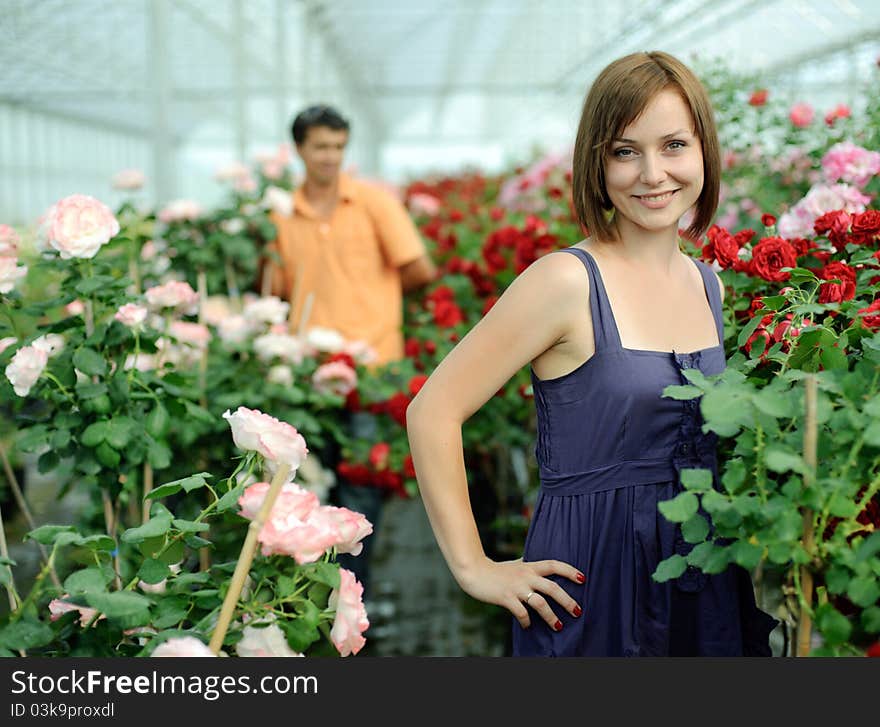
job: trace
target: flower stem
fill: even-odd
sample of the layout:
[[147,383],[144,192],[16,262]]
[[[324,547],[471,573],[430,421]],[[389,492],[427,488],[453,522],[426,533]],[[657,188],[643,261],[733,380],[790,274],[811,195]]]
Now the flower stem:
[[246,578],[251,566],[256,550],[258,535],[274,504],[291,469],[290,465],[285,463],[278,463],[278,468],[261,507],[255,518],[251,521],[244,544],[237,563],[230,586],[223,603],[218,620],[209,645],[212,651],[217,655],[220,651]]
[[[817,398],[818,394],[817,377],[813,374],[805,377],[805,419],[803,457],[806,467],[804,478],[806,487],[814,485],[816,479],[818,430],[817,421]],[[797,656],[808,656],[810,651],[812,619],[811,615],[813,595],[813,576],[810,562],[800,566],[801,573],[799,595],[802,595],[797,634]],[[804,533],[802,541],[804,549],[811,559],[815,549],[813,510],[805,507],[802,511]]]

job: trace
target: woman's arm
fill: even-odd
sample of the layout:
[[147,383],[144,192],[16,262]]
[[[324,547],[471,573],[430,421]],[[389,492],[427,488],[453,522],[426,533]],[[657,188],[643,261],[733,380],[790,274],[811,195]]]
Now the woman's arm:
[[554,628],[559,620],[541,594],[549,595],[574,615],[580,613],[576,603],[562,588],[545,576],[559,574],[581,584],[583,577],[573,566],[557,561],[495,563],[487,558],[482,548],[469,500],[461,433],[462,424],[520,369],[541,354],[565,341],[575,322],[582,326],[585,314],[589,321],[588,284],[582,263],[569,254],[551,254],[537,261],[516,279],[487,314],[440,363],[407,410],[407,431],[420,490],[437,542],[457,582],[468,593],[481,600],[507,607],[524,627],[529,625],[529,613],[522,603],[530,592],[535,592],[528,603]]

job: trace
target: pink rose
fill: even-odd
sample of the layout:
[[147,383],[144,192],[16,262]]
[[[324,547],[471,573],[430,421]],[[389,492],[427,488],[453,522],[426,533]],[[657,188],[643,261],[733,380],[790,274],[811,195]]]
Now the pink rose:
[[270,324],[280,324],[286,321],[290,307],[289,303],[281,301],[281,299],[275,296],[266,296],[247,302],[244,306],[242,313],[246,318],[252,321]]
[[254,332],[252,323],[239,313],[228,317],[222,320],[217,324],[218,334],[223,342],[233,344],[238,343],[242,343],[248,339]]
[[131,328],[137,328],[141,326],[146,319],[148,312],[146,307],[133,303],[127,303],[120,307],[114,317],[118,321]]
[[24,278],[28,271],[28,267],[18,265],[17,258],[9,256],[0,256],[0,293],[6,294],[12,291],[18,281]]
[[229,300],[226,296],[216,295],[207,297],[202,303],[201,314],[205,323],[216,327],[220,325],[222,321],[232,315],[232,311],[230,307]]
[[65,306],[65,311],[68,316],[76,316],[84,314],[85,307],[83,302],[79,300],[74,300]]
[[215,180],[222,182],[232,182],[239,178],[248,176],[250,173],[248,166],[241,162],[236,161],[224,164],[218,167],[214,175]]
[[[70,598],[69,594],[64,594],[60,599],[53,599],[48,605],[50,613],[50,621],[56,621],[67,612],[76,611],[80,613],[80,625],[85,628],[87,625],[98,612],[96,609],[84,606],[75,605],[62,599]],[[105,618],[102,613],[94,622],[93,627],[101,620]]]
[[304,355],[304,347],[299,338],[286,333],[281,334],[269,333],[255,339],[253,343],[255,353],[260,360],[267,362],[277,358],[292,364],[298,364],[302,362]]
[[338,540],[334,545],[338,553],[349,553],[355,556],[359,555],[363,548],[362,539],[374,532],[372,525],[363,514],[342,507],[322,506],[310,516],[309,521],[313,521],[317,518],[324,519],[331,523],[338,533]]
[[441,207],[441,203],[439,199],[433,195],[424,193],[417,193],[409,196],[408,204],[410,211],[416,214],[423,214],[429,216],[436,216],[439,212]]
[[281,628],[277,624],[271,623],[267,626],[248,625],[243,628],[243,637],[235,646],[236,652],[239,657],[300,657],[304,655],[291,649]]
[[293,474],[308,453],[305,440],[291,425],[259,411],[240,406],[233,415],[228,409],[222,416],[230,422],[234,442],[240,449],[257,452],[267,459],[289,464]]
[[169,332],[177,341],[194,347],[200,349],[206,349],[211,339],[211,334],[208,328],[201,324],[182,321],[173,321],[170,326]]
[[101,247],[119,233],[119,224],[110,209],[103,203],[91,196],[79,194],[75,194],[61,200],[52,208],[49,219],[47,219],[49,244],[60,253],[62,258],[93,258]]
[[[278,495],[269,517],[289,518],[293,517],[302,522],[320,505],[317,496],[293,483],[285,483]],[[247,487],[238,502],[241,509],[239,514],[248,519],[252,519],[256,517],[270,488],[270,483],[264,482],[257,482]]]
[[293,372],[290,366],[281,364],[271,367],[267,373],[266,380],[270,383],[272,383],[286,387],[291,387],[294,382],[294,377]]
[[338,332],[332,329],[314,326],[310,328],[306,335],[306,341],[309,346],[317,351],[329,353],[339,353],[346,345],[346,339]]
[[367,640],[361,635],[370,627],[366,611],[362,602],[363,588],[352,573],[346,569],[340,568],[340,587],[333,590],[329,598],[329,607],[336,610],[336,614],[330,637],[341,656],[347,656],[351,654],[357,654],[365,644]]
[[184,221],[193,221],[199,218],[203,212],[201,205],[194,201],[183,199],[179,199],[168,203],[158,214],[158,220],[166,224]]
[[357,387],[357,375],[354,369],[340,361],[333,361],[319,367],[313,375],[312,380],[315,389],[323,393],[332,393],[342,396],[346,396]]
[[214,657],[216,656],[207,645],[197,638],[192,636],[184,636],[182,637],[174,637],[165,641],[154,649],[151,656],[156,657]]
[[142,188],[145,182],[145,177],[142,171],[138,169],[123,169],[114,175],[112,182],[114,188],[120,190],[136,190]]
[[825,213],[837,210],[843,210],[849,213],[863,212],[870,198],[848,184],[836,184],[834,185],[817,185],[811,188],[805,197],[798,202],[789,210],[780,216],[777,225],[779,235],[788,239],[803,237],[812,237],[814,233],[814,222]]
[[5,375],[12,385],[16,394],[23,397],[28,394],[41,375],[48,361],[48,352],[31,345],[20,348],[15,354],[5,370]]
[[286,217],[291,215],[293,211],[293,202],[291,192],[274,186],[268,186],[261,201],[262,206],[267,209],[282,217]]
[[48,333],[41,336],[34,340],[31,345],[40,350],[45,352],[50,358],[63,349],[65,345],[65,340],[63,336],[59,334]]
[[795,127],[802,128],[808,127],[812,123],[814,116],[814,109],[810,104],[803,102],[792,105],[789,113],[789,117],[791,122]]
[[273,159],[265,162],[261,165],[261,172],[265,178],[273,180],[281,179],[285,171],[285,167],[278,159]]
[[173,280],[166,283],[148,289],[145,294],[148,304],[154,309],[170,307],[177,308],[190,315],[196,312],[199,296],[187,282]]
[[839,180],[862,188],[876,175],[880,172],[880,152],[866,150],[848,141],[844,141],[834,145],[826,152],[821,161],[824,176],[827,181],[832,183]]
[[17,257],[18,250],[18,246],[20,239],[17,233],[11,226],[4,224],[0,224],[0,256],[7,257]]
[[18,339],[14,337],[7,337],[0,339],[0,354],[7,348],[12,345],[16,343]]

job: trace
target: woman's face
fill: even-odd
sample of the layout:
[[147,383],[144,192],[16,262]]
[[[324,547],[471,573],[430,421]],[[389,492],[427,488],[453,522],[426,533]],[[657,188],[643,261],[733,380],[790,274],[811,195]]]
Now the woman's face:
[[646,231],[657,231],[677,226],[682,215],[697,202],[703,186],[704,172],[701,142],[694,134],[694,122],[689,108],[676,90],[664,89],[651,100],[640,116],[609,143],[605,161],[605,178],[607,194],[616,211],[617,226],[631,224]]

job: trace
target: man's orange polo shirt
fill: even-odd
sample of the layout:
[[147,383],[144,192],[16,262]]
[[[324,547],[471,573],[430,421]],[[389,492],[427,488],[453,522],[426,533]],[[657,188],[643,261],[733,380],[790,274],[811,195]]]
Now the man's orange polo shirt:
[[[423,256],[426,251],[416,228],[403,205],[385,190],[342,174],[338,185],[340,200],[329,220],[320,220],[300,188],[293,193],[293,213],[285,218],[274,212],[271,218],[277,229],[277,249],[283,263],[283,273],[274,277],[273,292],[292,303],[292,326],[298,326],[308,293],[315,293],[307,327],[317,326],[335,329],[347,339],[365,341],[377,352],[379,364],[403,358],[401,281],[398,268]],[[297,300],[291,300],[295,287]]]

